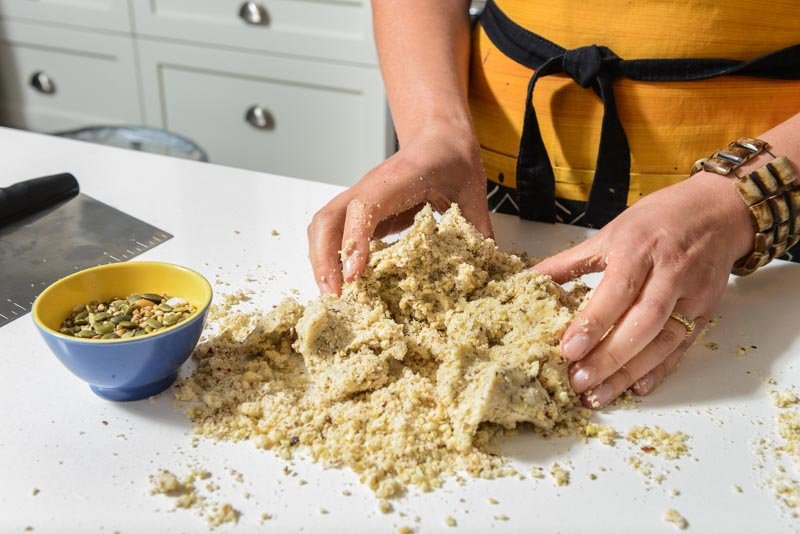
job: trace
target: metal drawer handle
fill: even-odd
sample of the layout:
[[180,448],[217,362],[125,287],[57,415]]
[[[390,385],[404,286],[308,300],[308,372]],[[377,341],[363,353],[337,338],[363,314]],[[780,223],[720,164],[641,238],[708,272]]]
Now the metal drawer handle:
[[264,6],[257,2],[251,1],[247,1],[240,4],[239,17],[247,23],[253,25],[265,26],[269,24],[269,16]]
[[245,119],[249,124],[255,128],[263,130],[271,130],[275,128],[275,122],[272,114],[264,108],[258,105],[253,105],[246,110]]
[[49,94],[47,95],[55,94],[56,90],[55,82],[43,71],[36,71],[31,76],[29,83],[35,90],[43,94]]

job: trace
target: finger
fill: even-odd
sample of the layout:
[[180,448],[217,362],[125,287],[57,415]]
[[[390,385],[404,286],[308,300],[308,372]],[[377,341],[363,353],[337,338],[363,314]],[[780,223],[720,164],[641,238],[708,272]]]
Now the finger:
[[578,394],[599,385],[625,365],[648,345],[662,330],[675,306],[677,299],[674,293],[676,285],[671,277],[662,270],[651,272],[651,277],[644,286],[641,293],[623,317],[593,350],[571,368],[571,384]]
[[340,293],[342,285],[342,277],[339,248],[344,224],[345,210],[335,198],[332,202],[315,214],[307,230],[309,249],[309,255],[315,279],[321,294]]
[[635,301],[646,281],[651,268],[651,262],[645,257],[638,255],[627,259],[619,258],[609,263],[601,281],[584,309],[576,315],[562,337],[561,349],[565,358],[574,361],[581,359],[599,343],[610,329],[631,306]]
[[406,180],[385,180],[377,191],[372,191],[370,195],[362,194],[350,201],[347,205],[341,242],[344,280],[350,282],[360,276],[366,267],[369,254],[369,244],[379,224],[393,216],[407,211],[424,202],[431,195],[424,181],[420,181],[419,185],[410,188]]
[[471,194],[469,197],[463,196],[458,199],[463,216],[486,238],[492,238],[494,237],[486,196],[486,180],[482,179],[483,188],[482,190],[483,194]]
[[[643,350],[597,387],[592,388],[583,394],[582,399],[586,407],[597,408],[606,406],[632,386],[660,364],[686,342],[686,328],[676,320],[668,319],[659,333]],[[676,304],[676,310],[686,310],[682,305],[683,301],[679,300]]]
[[391,216],[380,222],[373,233],[372,239],[380,239],[389,235],[401,232],[412,225],[417,212],[425,205],[419,203],[417,206],[398,214]]
[[660,385],[668,375],[672,373],[678,366],[683,356],[688,349],[695,341],[709,321],[703,317],[698,317],[695,321],[696,325],[696,329],[693,335],[680,344],[678,348],[674,351],[664,360],[640,379],[632,386],[632,390],[638,395],[648,395]]
[[602,254],[599,235],[596,235],[560,253],[545,259],[533,266],[533,270],[549,276],[557,283],[564,283],[591,272],[598,272],[604,269],[606,265]]

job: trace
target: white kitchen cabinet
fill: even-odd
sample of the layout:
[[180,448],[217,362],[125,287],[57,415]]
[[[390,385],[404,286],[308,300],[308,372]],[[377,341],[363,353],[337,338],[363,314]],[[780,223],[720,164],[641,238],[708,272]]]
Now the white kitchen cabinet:
[[139,47],[147,123],[189,135],[207,151],[211,161],[274,173],[340,184],[352,183],[386,156],[391,135],[379,72],[374,68],[254,54],[225,50],[200,49],[196,47],[141,40]]
[[345,185],[352,183],[394,151],[395,142],[373,43],[370,0],[0,0],[0,124],[47,132],[90,126],[146,124],[179,133],[200,144],[212,162]]
[[203,44],[213,44],[326,59],[375,64],[376,58],[371,27],[370,0],[262,0],[254,1],[232,0],[134,0],[133,4],[138,35],[185,40]]
[[130,17],[128,1],[124,0],[0,0],[0,16],[17,18],[37,22],[53,23],[60,26],[67,25],[125,32],[130,32]]
[[[139,124],[142,120],[133,44],[130,38],[113,35],[97,34],[18,21],[10,23],[5,19],[0,20],[0,116],[6,125],[47,132],[74,128],[94,124]],[[57,47],[44,44],[57,41]]]

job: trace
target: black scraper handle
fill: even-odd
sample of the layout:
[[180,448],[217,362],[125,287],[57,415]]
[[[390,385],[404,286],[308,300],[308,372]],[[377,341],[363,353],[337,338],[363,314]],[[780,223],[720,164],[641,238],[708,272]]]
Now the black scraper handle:
[[68,172],[54,175],[31,179],[0,189],[0,227],[14,220],[36,213],[74,196],[79,193],[79,185],[75,177]]

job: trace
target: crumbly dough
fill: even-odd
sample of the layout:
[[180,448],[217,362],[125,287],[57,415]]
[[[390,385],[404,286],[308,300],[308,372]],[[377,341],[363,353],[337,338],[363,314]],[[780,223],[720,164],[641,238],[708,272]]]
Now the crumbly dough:
[[493,240],[483,238],[453,206],[437,221],[429,206],[420,211],[412,228],[394,244],[372,243],[369,264],[362,278],[345,286],[341,297],[325,296],[303,307],[290,298],[260,320],[255,330],[241,343],[228,331],[199,346],[194,355],[197,370],[178,386],[178,400],[197,402],[188,412],[199,434],[222,439],[250,439],[287,457],[300,447],[325,465],[350,467],[381,497],[395,496],[409,483],[426,490],[440,486],[442,476],[459,471],[490,478],[514,473],[489,447],[494,436],[524,423],[544,435],[582,434],[588,414],[568,385],[567,364],[558,351],[559,337],[587,295],[587,288],[579,285],[569,293],[545,276],[526,269],[520,257],[499,252]]

